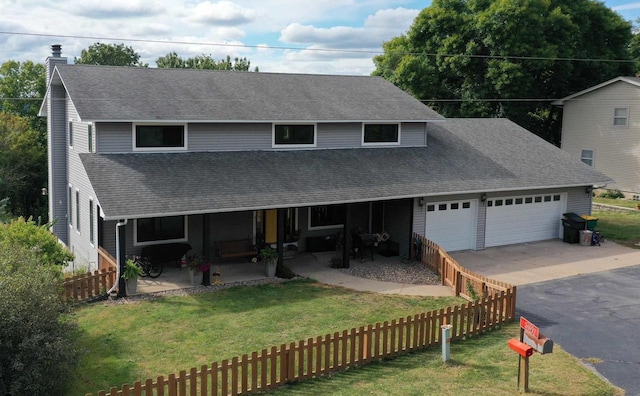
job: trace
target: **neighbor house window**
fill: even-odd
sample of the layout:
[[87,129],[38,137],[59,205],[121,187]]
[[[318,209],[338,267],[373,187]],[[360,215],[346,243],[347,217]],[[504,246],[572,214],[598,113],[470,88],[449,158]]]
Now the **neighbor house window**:
[[298,147],[303,146],[315,146],[316,142],[316,128],[315,124],[274,124],[273,131],[273,146],[285,146],[289,145]]
[[93,136],[92,125],[88,125],[88,152],[93,152]]
[[328,206],[324,205],[324,206],[309,207],[309,229],[328,228],[335,228],[343,225],[345,217],[345,207],[341,205],[334,205]]
[[400,142],[399,124],[363,124],[363,144],[399,144]]
[[91,244],[93,245],[94,243],[94,203],[92,199],[90,199],[89,202],[89,239]]
[[628,125],[628,119],[629,111],[628,107],[624,107],[620,108],[614,108],[613,122],[613,126],[616,127],[627,127]]
[[75,205],[76,213],[76,229],[79,234],[81,230],[80,204],[80,195],[79,190],[76,190],[75,195],[75,201],[76,207]]
[[182,242],[187,240],[187,220],[186,216],[172,216],[168,217],[161,217],[141,219],[137,219],[134,224],[134,243],[137,245],[151,244],[159,241],[166,242]]
[[141,150],[165,150],[186,149],[186,125],[134,125],[134,149]]
[[594,150],[587,149],[589,150],[581,150],[581,161],[590,166],[594,166]]

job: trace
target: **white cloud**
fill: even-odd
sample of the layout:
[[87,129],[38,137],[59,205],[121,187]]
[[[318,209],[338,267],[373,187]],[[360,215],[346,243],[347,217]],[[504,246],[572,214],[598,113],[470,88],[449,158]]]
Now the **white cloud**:
[[251,9],[241,7],[230,1],[222,1],[215,3],[209,1],[205,1],[196,5],[191,12],[190,20],[200,23],[209,24],[215,24],[225,26],[235,26],[249,23],[254,20],[255,12]]
[[164,12],[164,3],[157,1],[133,0],[83,0],[83,1],[69,7],[69,11],[73,14],[99,19],[122,18],[134,18],[157,15]]

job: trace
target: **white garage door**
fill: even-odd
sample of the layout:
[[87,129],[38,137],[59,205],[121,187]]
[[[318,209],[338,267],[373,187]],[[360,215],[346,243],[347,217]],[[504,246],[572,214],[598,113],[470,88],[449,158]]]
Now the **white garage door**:
[[437,243],[447,251],[453,251],[470,249],[474,249],[475,245],[477,217],[477,200],[464,200],[460,201],[455,201],[432,203],[426,205],[426,226],[425,237]]
[[493,198],[487,200],[485,246],[487,247],[552,239],[559,237],[562,214],[566,207],[566,201],[565,194],[539,194],[523,196]]

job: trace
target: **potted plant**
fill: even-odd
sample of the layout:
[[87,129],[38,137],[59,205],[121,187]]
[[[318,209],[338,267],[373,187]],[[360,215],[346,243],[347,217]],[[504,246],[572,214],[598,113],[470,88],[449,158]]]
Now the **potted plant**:
[[203,256],[194,256],[187,257],[187,266],[189,271],[190,283],[193,286],[201,285],[203,282],[203,272],[208,269],[209,265]]
[[278,252],[267,245],[265,248],[261,249],[259,255],[262,260],[265,264],[265,271],[267,277],[274,277],[276,272],[278,257]]
[[138,277],[142,276],[142,268],[135,263],[132,259],[127,259],[125,263],[124,270],[121,276],[126,282],[126,289],[127,295],[131,294],[135,294],[137,291],[137,283]]

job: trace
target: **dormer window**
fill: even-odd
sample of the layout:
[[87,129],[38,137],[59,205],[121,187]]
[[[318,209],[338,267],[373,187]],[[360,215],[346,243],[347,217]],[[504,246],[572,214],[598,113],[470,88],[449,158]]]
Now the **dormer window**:
[[187,127],[183,124],[166,125],[148,124],[136,124],[134,128],[133,138],[134,150],[139,151],[163,151],[186,150]]
[[362,145],[396,145],[400,144],[400,127],[398,123],[379,123],[373,124],[363,124],[363,132]]
[[274,124],[273,129],[273,147],[316,147],[316,124]]

